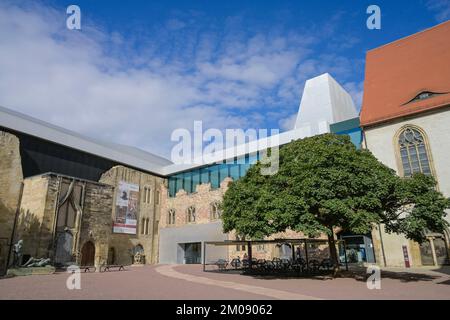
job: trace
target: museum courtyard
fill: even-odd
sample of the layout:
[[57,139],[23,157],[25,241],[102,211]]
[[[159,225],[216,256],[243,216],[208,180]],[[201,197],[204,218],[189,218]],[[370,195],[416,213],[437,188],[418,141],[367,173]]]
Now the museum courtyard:
[[209,299],[235,300],[247,299],[251,300],[272,299],[299,299],[310,300],[335,299],[450,299],[450,269],[386,269],[381,271],[381,289],[368,290],[364,269],[345,272],[338,278],[323,276],[297,278],[293,277],[244,275],[231,272],[203,272],[201,265],[158,265],[156,266],[128,267],[123,271],[81,273],[81,288],[69,290],[66,283],[70,274],[62,272],[49,275],[20,276],[0,279],[0,299],[150,299],[202,300]]

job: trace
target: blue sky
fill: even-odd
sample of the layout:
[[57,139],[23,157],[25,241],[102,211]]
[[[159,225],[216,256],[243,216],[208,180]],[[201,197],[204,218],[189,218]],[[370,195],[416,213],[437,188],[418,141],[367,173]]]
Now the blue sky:
[[[327,71],[349,91],[358,107],[361,103],[364,75],[364,60],[366,51],[450,19],[450,0],[390,1],[129,1],[4,1],[0,3],[0,105],[19,111],[90,136],[139,147],[167,157],[174,143],[170,141],[170,133],[177,128],[192,128],[194,120],[203,120],[205,128],[271,128],[290,129],[297,112],[304,81]],[[82,31],[75,31],[65,28],[66,9],[69,4],[79,5],[82,13]],[[382,15],[381,30],[368,30],[366,26],[366,8],[371,4],[379,5]]]

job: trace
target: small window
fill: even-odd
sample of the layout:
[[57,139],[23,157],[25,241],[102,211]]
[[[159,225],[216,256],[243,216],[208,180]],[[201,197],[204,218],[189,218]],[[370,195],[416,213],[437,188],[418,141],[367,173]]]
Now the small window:
[[436,92],[426,91],[422,91],[413,98],[404,104],[405,105],[406,105],[413,102],[421,101],[426,99],[431,98],[437,95],[440,95],[448,93],[449,92]]
[[[242,244],[241,246],[241,244],[237,244],[236,247],[236,251],[244,251],[246,250],[246,246]],[[245,241],[245,236],[239,237],[240,236],[236,236],[236,241]]]
[[141,226],[140,230],[141,232],[139,233],[144,234],[145,230],[145,218],[142,218],[141,221]]
[[151,203],[151,188],[146,186],[145,188],[144,186],[144,203]]
[[149,233],[149,219],[148,217],[145,221],[145,234],[148,235]]
[[220,202],[213,202],[210,207],[210,216],[211,220],[216,220],[221,218]]
[[147,201],[147,187],[144,187],[143,192],[143,202],[146,203]]
[[190,206],[187,210],[187,221],[188,223],[192,223],[196,222],[196,211],[194,206]]
[[168,218],[167,222],[170,226],[171,225],[175,224],[175,209],[170,209],[168,212]]
[[158,206],[160,203],[160,191],[158,190],[156,190],[155,198],[155,202]]

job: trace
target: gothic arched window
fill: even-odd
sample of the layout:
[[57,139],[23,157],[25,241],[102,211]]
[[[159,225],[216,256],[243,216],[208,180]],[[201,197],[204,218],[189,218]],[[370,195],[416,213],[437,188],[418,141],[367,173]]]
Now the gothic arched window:
[[213,202],[210,207],[210,219],[212,220],[216,220],[221,218],[220,202]]
[[194,206],[190,206],[187,210],[187,222],[193,223],[191,222],[196,222],[196,211]]
[[168,224],[175,224],[175,209],[169,209],[168,214]]
[[400,131],[398,135],[398,144],[400,160],[402,167],[403,176],[408,177],[415,173],[421,173],[431,175],[432,173],[430,161],[430,156],[426,138],[423,132],[416,128],[411,126],[407,126]]

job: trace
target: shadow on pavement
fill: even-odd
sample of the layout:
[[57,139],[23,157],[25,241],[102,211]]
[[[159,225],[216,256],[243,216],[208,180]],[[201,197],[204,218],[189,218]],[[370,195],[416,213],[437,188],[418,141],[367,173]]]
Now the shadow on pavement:
[[[249,273],[242,272],[241,270],[229,270],[225,271],[211,270],[207,271],[208,273],[225,274],[238,274],[256,279],[270,280],[283,279],[294,279],[325,280],[331,280],[337,278],[343,278],[352,279],[359,281],[366,282],[370,274],[368,274],[364,268],[359,270],[341,271],[335,276],[329,273],[313,274],[315,273],[267,273],[263,274]],[[394,279],[405,283],[410,282],[431,281],[436,280],[441,278],[441,276],[428,274],[424,273],[407,271],[408,272],[381,270],[381,278]],[[436,283],[450,285],[450,280],[446,280]]]

